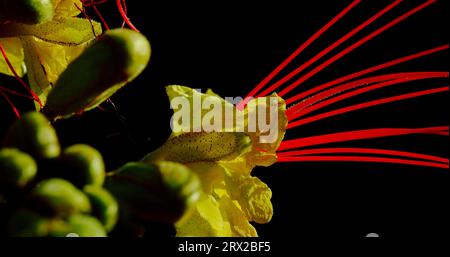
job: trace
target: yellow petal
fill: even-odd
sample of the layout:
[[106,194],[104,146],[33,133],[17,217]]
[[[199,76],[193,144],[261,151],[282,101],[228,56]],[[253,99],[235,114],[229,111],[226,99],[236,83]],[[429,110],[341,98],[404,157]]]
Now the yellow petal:
[[248,177],[241,179],[239,188],[240,194],[238,201],[249,220],[262,224],[268,223],[272,219],[273,213],[273,207],[271,201],[272,193],[269,187],[259,179],[255,177]]
[[[26,67],[24,61],[24,53],[23,49],[22,44],[18,38],[0,38],[0,45],[2,45],[5,50],[7,56],[17,74],[21,77],[25,76],[26,71]],[[0,72],[7,75],[14,76],[2,55],[0,55]]]
[[53,5],[55,8],[55,18],[68,17],[72,17],[77,16],[80,12],[81,11],[77,8],[83,9],[82,4],[80,0],[52,0]]
[[217,187],[224,179],[224,168],[220,165],[214,162],[198,162],[194,163],[190,163],[186,165],[189,169],[197,174],[201,181],[202,186],[203,190],[206,194],[211,194],[213,190],[213,187]]
[[222,165],[226,169],[224,178],[225,180],[226,187],[232,200],[237,200],[242,210],[245,214],[248,220],[263,224],[268,223],[271,219],[273,215],[273,207],[271,201],[272,193],[269,187],[259,179],[242,173],[231,170],[229,166]]
[[[199,132],[203,131],[202,128],[202,117],[205,117],[210,110],[211,109],[202,108],[202,104],[207,100],[209,104],[214,105],[220,106],[222,115],[226,109],[235,110],[234,105],[226,101],[216,94],[210,89],[205,93],[202,93],[194,89],[188,87],[176,85],[166,86],[166,92],[169,98],[169,101],[175,103],[176,98],[180,97],[184,99],[183,102],[186,101],[189,105],[190,109],[185,111],[189,111],[190,117],[190,124],[187,131]],[[173,130],[172,137],[182,134],[183,129],[181,125],[176,122],[172,122]],[[225,120],[222,120],[222,129],[221,131],[225,132],[226,131],[230,132],[235,130],[225,128]],[[194,112],[198,112],[198,115],[194,115]],[[176,106],[171,106],[174,108],[179,108]]]
[[75,58],[79,56],[88,45],[89,44],[84,44],[76,46],[67,46],[50,43],[33,37],[21,37],[26,55],[25,61],[28,69],[28,76],[30,87],[39,97],[45,106],[48,93],[56,82],[60,75]]
[[[250,138],[252,142],[252,151],[246,155],[247,161],[247,165],[250,169],[256,166],[269,166],[277,161],[276,151],[284,137],[287,126],[286,106],[284,100],[275,94],[268,97],[259,98],[251,100],[244,111],[244,124],[240,128],[236,121],[234,127],[230,128],[225,125],[225,108],[232,109],[235,116],[238,111],[233,104],[226,101],[210,90],[205,93],[201,93],[196,90],[182,86],[167,86],[166,90],[171,102],[178,97],[186,98],[190,108],[189,113],[191,113],[189,131],[202,130],[201,125],[201,119],[210,110],[201,108],[201,106],[195,106],[196,98],[201,104],[207,97],[209,101],[215,102],[222,107],[223,120],[222,121],[224,132],[235,131],[244,131]],[[258,125],[255,131],[249,128],[250,116],[258,117],[257,113],[260,108],[266,111],[266,120],[270,122],[271,101],[274,97],[276,99],[277,107],[278,127],[276,140],[272,142],[268,143],[260,141],[261,137],[269,133],[267,132],[262,132]],[[181,131],[181,125],[174,121],[172,124],[174,131]],[[194,115],[194,110],[202,109],[200,115]],[[183,132],[172,133],[172,138],[183,133]]]
[[[23,44],[24,48],[25,56],[25,61],[28,72],[27,75],[30,87],[36,94],[44,105],[46,101],[48,94],[52,87],[52,85],[49,81],[46,74],[41,61],[39,58],[38,51],[35,44],[35,39],[32,37],[22,37],[21,40]],[[36,103],[35,104],[36,110],[39,110],[40,106]]]
[[[247,161],[249,162],[248,166],[269,166],[276,162],[277,159],[276,152],[284,137],[288,123],[286,113],[286,105],[284,100],[275,94],[268,97],[254,99],[249,102],[246,109],[246,123],[250,121],[247,120],[251,113],[255,115],[255,113],[259,107],[266,109],[266,115],[270,114],[270,104],[271,106],[270,97],[277,97],[278,111],[278,132],[277,137],[275,141],[270,143],[260,142],[261,135],[267,134],[262,132],[258,127],[256,132],[249,132],[247,133],[250,137],[252,141],[252,151],[247,154]],[[249,106],[253,106],[256,108],[249,109]],[[270,117],[268,115],[267,120],[269,121]]]
[[80,46],[65,46],[57,45],[43,41],[38,39],[34,39],[35,48],[45,72],[50,83],[53,84],[56,82],[59,76],[76,57],[78,57],[87,46],[84,45]]
[[189,215],[185,217],[176,224],[177,236],[182,237],[228,237],[233,235],[230,228],[230,224],[224,220],[221,213],[219,209],[219,203],[215,200],[213,196],[207,196],[199,202]]
[[257,237],[258,235],[255,228],[250,224],[241,209],[239,209],[237,205],[229,198],[226,196],[221,197],[219,202],[221,211],[224,218],[230,225],[232,233],[232,236],[237,237]]
[[247,152],[251,143],[247,135],[243,133],[237,133],[227,132],[223,133],[217,132],[212,132],[210,133],[186,133],[170,138],[165,144],[155,151],[144,158],[144,162],[152,162],[162,160],[184,163],[202,162],[207,161],[211,162],[221,160],[231,160]]
[[91,41],[101,34],[102,31],[100,23],[79,18],[66,18],[64,19],[52,20],[52,21],[37,25],[28,25],[16,23],[11,24],[5,29],[4,34],[10,36],[18,37],[19,36],[33,36],[45,41],[62,45],[79,45]]
[[[197,232],[193,234],[200,236],[218,235],[210,231],[219,231],[218,227],[229,226],[232,236],[257,236],[256,229],[248,222],[266,223],[270,221],[273,215],[273,207],[271,201],[272,193],[269,187],[259,179],[250,175],[252,170],[256,166],[268,166],[277,161],[276,151],[284,137],[287,125],[286,108],[284,100],[275,94],[271,96],[250,101],[244,112],[244,123],[240,129],[237,125],[231,129],[224,127],[222,132],[214,132],[210,133],[202,132],[197,133],[185,132],[173,133],[171,137],[162,147],[147,156],[144,161],[168,160],[185,163],[199,176],[203,184],[203,189],[210,202],[203,202],[197,207],[195,212],[178,227],[179,235],[188,234],[190,230]],[[208,97],[212,97],[212,101],[222,106],[230,107],[237,111],[235,107],[209,90],[204,94],[190,88],[179,86],[171,86],[166,89],[171,101],[181,96],[189,105],[191,115],[194,110],[203,107],[195,106],[195,100],[201,102]],[[272,122],[270,113],[274,102],[278,108],[274,110],[277,115],[277,136],[271,141],[260,141],[260,137],[270,133],[258,127],[254,130],[249,130],[250,119],[253,115],[257,117],[260,110],[264,110],[266,114],[266,121]],[[190,116],[190,129],[198,128],[198,121]],[[237,131],[242,128],[246,132],[232,133],[228,131]],[[211,229],[211,223],[216,224],[216,229]],[[203,109],[200,118],[206,113]],[[217,207],[220,211],[221,217],[217,213]],[[211,213],[207,214],[206,209],[210,209]]]

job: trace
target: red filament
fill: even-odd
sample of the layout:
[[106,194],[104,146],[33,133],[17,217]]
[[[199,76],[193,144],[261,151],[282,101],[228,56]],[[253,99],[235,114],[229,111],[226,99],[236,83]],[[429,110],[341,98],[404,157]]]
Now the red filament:
[[393,102],[432,94],[448,91],[450,87],[446,86],[448,87],[443,87],[415,92],[411,93],[404,94],[396,96],[384,98],[367,102],[346,107],[327,112],[310,117],[294,121],[288,124],[288,129],[323,119],[349,112],[374,106]]
[[412,129],[402,128],[382,128],[362,130],[348,131],[308,137],[288,140],[283,141],[277,151],[282,151],[291,149],[300,148],[319,145],[331,143],[352,141],[355,140],[359,140],[377,138],[399,136],[405,135],[420,134],[434,134],[448,131],[448,126],[440,126],[436,127],[432,127]]
[[26,90],[32,95],[34,100],[39,104],[40,108],[44,107],[41,101],[37,95],[34,92],[20,77],[15,70],[7,56],[6,52],[3,46],[0,43],[0,51],[2,54],[9,68],[14,75],[15,77]]
[[353,2],[337,15],[323,27],[319,30],[306,41],[301,45],[287,58],[277,67],[265,78],[252,90],[242,102],[237,105],[240,110],[245,106],[249,99],[257,93],[269,82],[277,75],[293,60],[310,45],[318,38],[337,22],[359,3],[362,1],[360,0],[355,0]]

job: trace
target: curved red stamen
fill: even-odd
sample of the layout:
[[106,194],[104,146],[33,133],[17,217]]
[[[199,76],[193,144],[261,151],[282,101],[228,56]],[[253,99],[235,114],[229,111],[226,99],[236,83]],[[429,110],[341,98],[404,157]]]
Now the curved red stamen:
[[277,67],[265,78],[253,89],[241,103],[239,103],[237,107],[241,110],[247,104],[248,100],[252,97],[257,93],[282,70],[294,59],[310,45],[318,38],[337,22],[343,17],[352,9],[362,1],[360,0],[354,0],[353,2],[337,15],[323,27],[314,34],[306,41],[301,45],[287,58]]
[[120,13],[122,17],[128,26],[132,29],[138,32],[140,32],[131,22],[127,16],[127,15],[122,4],[122,0],[116,0],[116,3]]
[[18,96],[27,98],[31,100],[34,100],[34,98],[28,95],[23,94],[10,89],[6,88],[2,86],[0,86],[0,90],[1,90],[8,93]]
[[[125,14],[127,15],[128,14],[127,5],[125,0],[122,0],[123,9]],[[122,27],[123,28],[124,28],[126,24],[125,20],[124,22],[123,20]]]
[[357,88],[358,87],[368,86],[369,84],[378,83],[389,81],[396,79],[399,79],[407,77],[414,76],[426,75],[426,72],[405,72],[401,73],[397,73],[387,74],[370,77],[364,78],[354,81],[349,82],[335,87],[326,91],[321,92],[308,98],[297,104],[287,109],[287,113],[290,114],[306,108],[316,103],[332,96],[338,93],[344,92],[344,91]]
[[2,44],[0,44],[0,51],[2,54],[9,68],[14,75],[15,77],[20,83],[23,87],[25,87],[28,92],[32,95],[34,99],[39,105],[42,110],[43,105],[41,101],[37,95],[35,93],[20,77],[15,70],[7,56],[6,52]]
[[433,127],[413,129],[397,128],[383,128],[362,130],[348,131],[308,137],[288,140],[283,141],[277,151],[282,151],[292,149],[325,144],[332,143],[367,139],[398,136],[417,134],[435,134],[443,132],[448,130],[448,126],[439,126],[437,127]]
[[315,93],[339,84],[350,80],[379,70],[399,64],[405,62],[412,60],[428,55],[441,51],[448,49],[449,45],[448,44],[420,52],[397,59],[378,65],[356,72],[334,80],[321,85],[315,87],[304,92],[298,94],[285,100],[287,105],[294,103],[294,102],[308,97]]
[[[310,102],[308,105],[314,104],[308,108],[302,109],[304,104],[292,107],[288,113],[287,111],[288,119],[293,120],[297,118],[332,104],[346,99],[355,96],[378,89],[385,87],[407,82],[417,80],[435,78],[444,78],[449,76],[448,72],[427,72],[422,74],[408,76],[383,82],[369,86],[364,87],[341,95],[336,96],[322,102],[315,104],[315,102]],[[352,83],[342,85],[338,90],[337,88],[324,93],[326,97],[322,98],[317,98],[316,102],[340,92],[348,90],[353,88],[357,86]]]
[[0,89],[0,94],[5,98],[7,102],[10,106],[15,114],[16,117],[20,119],[21,117],[20,112],[18,110],[7,95],[1,90]]
[[310,117],[294,121],[289,123],[287,128],[289,129],[295,127],[324,119],[330,117],[357,110],[374,106],[392,102],[423,96],[447,91],[449,90],[449,87],[441,87],[434,89],[426,90],[405,94],[400,95],[376,100],[354,105],[338,109],[317,115]]
[[[296,87],[315,75],[319,72],[346,55],[355,49],[359,47],[365,43],[379,35],[390,28],[399,23],[405,19],[435,2],[435,0],[428,0],[428,1],[411,10],[397,18],[371,33],[365,37],[357,41],[357,42],[346,48],[337,54],[321,64],[306,74],[301,77],[293,83],[282,90],[279,94],[282,97],[288,93]],[[269,91],[265,93],[270,93]]]
[[259,96],[264,96],[271,93],[285,83],[304,70],[313,64],[321,58],[349,39],[362,30],[381,17],[400,3],[401,1],[397,0],[386,7],[367,20],[345,35],[336,41],[309,60],[274,84],[267,89],[262,92]]
[[392,156],[401,157],[406,157],[415,159],[419,159],[427,161],[439,162],[448,164],[449,160],[445,158],[429,155],[417,153],[401,151],[393,150],[378,149],[366,148],[321,148],[317,149],[312,149],[293,151],[277,153],[279,157],[289,157],[309,155],[335,154],[376,154]]
[[324,161],[333,162],[361,162],[384,163],[391,163],[411,165],[419,166],[432,167],[447,169],[449,168],[449,165],[440,163],[432,162],[421,161],[409,160],[394,158],[379,157],[359,156],[303,156],[299,157],[298,156],[294,157],[279,157],[277,162],[326,162]]

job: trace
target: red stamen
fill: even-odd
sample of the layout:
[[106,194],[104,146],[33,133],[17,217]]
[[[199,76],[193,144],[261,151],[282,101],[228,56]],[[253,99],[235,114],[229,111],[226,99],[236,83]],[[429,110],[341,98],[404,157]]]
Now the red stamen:
[[327,118],[353,111],[374,106],[392,102],[413,98],[426,95],[448,91],[450,87],[441,87],[434,89],[426,90],[395,96],[372,101],[338,109],[317,115],[292,122],[288,124],[288,129]]
[[[123,4],[124,13],[127,15],[128,14],[127,5],[125,0],[122,0],[122,6]],[[123,28],[124,28],[126,24],[125,20],[124,22],[123,20],[122,27]]]
[[449,160],[445,158],[428,155],[424,154],[401,151],[393,150],[377,149],[367,148],[322,148],[318,149],[311,149],[295,151],[283,152],[278,154],[278,157],[289,157],[309,155],[334,154],[376,154],[392,156],[401,157],[407,157],[415,159],[419,159],[427,161],[439,162],[448,164]]
[[[428,0],[428,1],[411,10],[378,29],[371,33],[367,36],[359,40],[355,43],[340,52],[326,61],[309,72],[287,87],[282,90],[279,94],[282,97],[288,93],[293,89],[307,80],[313,76],[333,63],[370,40],[374,38],[395,25],[417,12],[423,9],[431,4],[435,2],[435,0]],[[264,93],[270,93],[269,91]],[[260,95],[263,96],[264,94]]]
[[443,132],[448,130],[448,126],[442,126],[438,127],[433,127],[413,129],[395,128],[386,128],[372,129],[351,131],[341,132],[309,137],[287,140],[283,141],[277,151],[281,151],[290,149],[299,148],[324,144],[349,141],[376,138],[389,137],[405,135],[418,134],[434,134]]
[[350,80],[370,73],[405,62],[412,60],[434,53],[448,49],[450,45],[445,45],[441,46],[421,52],[407,56],[394,60],[354,73],[348,75],[334,80],[321,85],[317,86],[302,93],[296,95],[290,98],[286,99],[286,104],[291,104],[298,100],[303,99],[310,96],[315,93],[333,86]]
[[100,19],[102,23],[106,29],[106,30],[110,30],[110,28],[107,23],[105,19],[104,19],[102,15],[94,3],[92,6],[95,11],[97,15]]
[[397,0],[364,22],[332,44],[318,54],[284,77],[276,83],[271,86],[260,94],[260,96],[264,96],[272,92],[301,72],[317,61],[324,56],[349,39],[363,29],[378,19],[383,15],[398,5],[402,1]]
[[17,80],[19,81],[22,86],[26,88],[28,92],[32,95],[34,99],[39,105],[42,110],[43,105],[41,101],[37,95],[34,92],[20,77],[15,70],[8,58],[5,50],[2,45],[1,43],[0,45],[0,51],[2,54],[9,68],[14,75]]
[[30,100],[34,100],[31,96],[23,94],[7,88],[0,86],[0,90],[7,92],[14,95],[24,97],[30,99]]
[[373,83],[377,83],[408,77],[412,75],[421,75],[425,72],[406,72],[404,73],[397,73],[381,75],[360,79],[355,81],[349,82],[312,96],[309,98],[287,109],[288,114],[296,112],[334,95],[338,93],[358,87],[367,86]]
[[19,120],[21,116],[19,111],[18,110],[7,95],[2,91],[0,89],[0,94],[5,98],[7,102],[10,106],[15,114],[15,115]]
[[100,105],[96,107],[103,112],[106,112],[106,110],[102,107]]
[[399,78],[369,86],[340,95],[336,96],[332,98],[316,104],[314,103],[323,99],[334,95],[340,92],[348,90],[357,87],[352,83],[348,83],[341,86],[343,87],[330,90],[330,92],[325,92],[326,94],[324,98],[318,98],[315,102],[309,103],[309,105],[314,104],[306,109],[301,109],[304,103],[295,106],[291,108],[289,112],[287,112],[288,118],[290,121],[314,111],[330,105],[339,101],[368,92],[385,87],[407,82],[417,80],[427,79],[434,78],[445,78],[449,76],[449,72],[425,72],[422,74],[420,73]]
[[105,3],[109,0],[100,0],[96,1],[92,0],[81,0],[82,4],[87,7],[100,4]]
[[420,166],[441,168],[448,169],[449,165],[440,163],[420,161],[399,159],[397,158],[374,157],[364,156],[303,156],[301,157],[282,157],[278,158],[278,162],[323,162],[327,161],[332,162],[362,162],[385,163],[391,163],[411,165]]
[[355,0],[353,2],[337,15],[323,27],[313,35],[306,41],[301,45],[287,58],[277,67],[265,78],[253,89],[241,103],[237,106],[241,111],[251,97],[252,97],[257,93],[270,81],[277,75],[294,59],[310,45],[345,15],[358,4],[362,1],[360,0]]
[[116,3],[120,13],[122,17],[128,26],[132,29],[138,32],[140,32],[131,22],[127,16],[127,15],[122,4],[122,0],[116,0]]

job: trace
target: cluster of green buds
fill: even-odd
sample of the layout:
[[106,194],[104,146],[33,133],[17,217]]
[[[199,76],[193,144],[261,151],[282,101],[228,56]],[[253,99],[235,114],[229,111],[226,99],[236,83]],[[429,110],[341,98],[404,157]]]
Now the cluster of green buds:
[[105,236],[109,233],[120,236],[142,236],[154,223],[171,226],[185,215],[200,198],[201,184],[197,176],[182,164],[163,161],[152,163],[129,163],[114,172],[106,173],[102,155],[95,149],[87,145],[78,144],[62,149],[55,131],[46,117],[38,112],[32,112],[24,115],[12,125],[3,142],[0,152],[0,231],[10,236],[81,236],[90,237]]
[[0,0],[0,46],[8,67],[0,67],[0,73],[21,77],[27,74],[31,92],[37,104],[37,112],[27,113],[14,123],[1,143],[0,154],[0,231],[12,236],[65,236],[69,235],[90,236],[123,235],[122,231],[135,235],[143,235],[156,224],[172,226],[189,212],[201,196],[201,184],[196,174],[183,164],[160,160],[152,162],[129,163],[114,172],[106,173],[101,153],[87,145],[75,145],[62,149],[55,131],[50,122],[96,108],[121,88],[138,76],[147,67],[151,53],[151,47],[146,37],[137,31],[126,29],[113,29],[102,33],[100,24],[94,21],[76,17],[80,12],[83,2],[76,0]]
[[71,235],[95,237],[104,236],[114,228],[119,216],[119,206],[115,199],[103,186],[106,174],[102,156],[97,150],[87,145],[73,145],[61,150],[57,135],[50,123],[43,115],[37,112],[32,112],[26,114],[11,127],[4,140],[3,147],[0,151],[0,193],[1,197],[0,204],[3,216],[0,222],[5,222],[3,231],[10,236],[64,236]]

